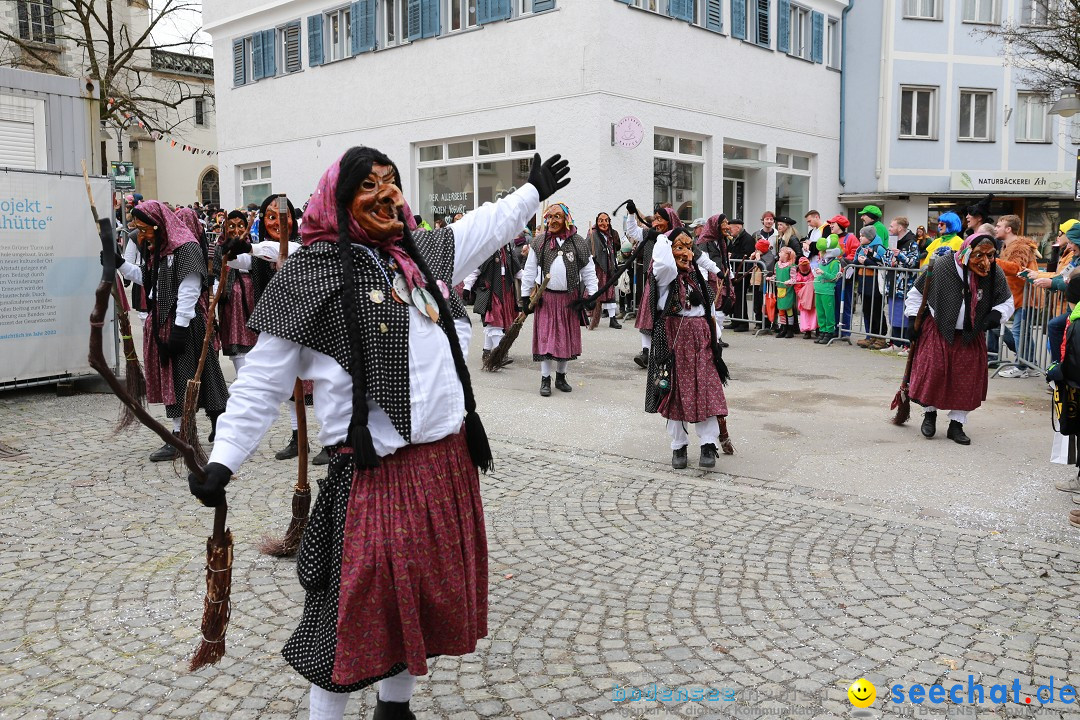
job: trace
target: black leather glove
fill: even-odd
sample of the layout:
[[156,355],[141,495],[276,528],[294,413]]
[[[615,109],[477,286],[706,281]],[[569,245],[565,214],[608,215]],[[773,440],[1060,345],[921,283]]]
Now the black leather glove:
[[569,166],[568,161],[561,159],[561,155],[557,154],[549,158],[541,163],[541,155],[535,152],[527,181],[535,187],[542,202],[570,183],[570,178],[566,177],[569,172]]
[[[114,269],[119,269],[124,263],[126,261],[122,253],[118,249],[114,249]],[[99,261],[103,268],[105,264],[104,255],[104,251],[99,251]]]
[[238,255],[252,252],[252,246],[249,237],[245,236],[241,238],[227,240],[222,246],[223,254],[230,260],[235,260]]
[[166,345],[168,353],[171,357],[177,357],[184,354],[189,335],[189,328],[180,326],[173,323],[168,340]]
[[628,214],[633,215],[637,215],[637,210],[636,205],[632,199],[626,202],[626,209]]
[[987,316],[986,327],[988,330],[1000,327],[1002,319],[1002,316],[1000,312],[992,309]]
[[211,462],[204,467],[205,480],[201,482],[194,473],[189,473],[189,491],[207,507],[216,507],[225,501],[225,489],[233,474],[229,468],[221,464]]
[[596,307],[596,300],[586,301],[583,306],[586,311],[591,313]]

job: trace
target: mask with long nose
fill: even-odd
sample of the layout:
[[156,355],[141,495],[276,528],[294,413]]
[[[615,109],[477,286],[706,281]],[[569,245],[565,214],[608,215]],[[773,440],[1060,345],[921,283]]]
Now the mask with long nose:
[[361,182],[350,206],[350,212],[358,225],[372,241],[379,242],[401,236],[404,230],[404,225],[399,216],[405,204],[404,196],[396,183],[397,178],[392,166],[374,164],[367,178]]

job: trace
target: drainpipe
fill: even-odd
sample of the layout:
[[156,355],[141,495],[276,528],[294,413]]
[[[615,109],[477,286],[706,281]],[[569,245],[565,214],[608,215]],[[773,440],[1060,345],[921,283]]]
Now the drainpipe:
[[885,93],[890,90],[885,87],[886,79],[888,75],[886,71],[888,60],[888,50],[891,39],[891,29],[894,3],[890,0],[885,0],[882,5],[883,11],[879,73],[879,91],[877,121],[878,136],[875,179],[880,180],[883,173],[882,163],[885,145],[889,140],[888,132],[885,130],[889,125],[890,118],[884,117]]
[[841,78],[840,101],[840,124],[839,171],[839,183],[843,188],[846,184],[845,162],[846,150],[845,142],[846,138],[846,98],[847,68],[847,16],[857,0],[849,0],[848,6],[842,11],[841,26]]

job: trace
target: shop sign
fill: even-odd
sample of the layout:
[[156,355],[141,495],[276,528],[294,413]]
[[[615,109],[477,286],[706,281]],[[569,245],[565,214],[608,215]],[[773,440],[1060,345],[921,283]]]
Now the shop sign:
[[612,130],[612,145],[616,145],[628,149],[636,148],[642,141],[644,137],[644,127],[640,120],[633,116],[626,116],[613,125]]
[[999,172],[963,171],[952,171],[949,190],[963,192],[967,191],[1001,193],[1056,194],[1069,192],[1075,180],[1069,172],[1034,172],[1012,171]]
[[473,209],[472,193],[468,191],[433,193],[429,195],[432,214],[437,217],[442,216],[451,217],[458,213],[465,213]]

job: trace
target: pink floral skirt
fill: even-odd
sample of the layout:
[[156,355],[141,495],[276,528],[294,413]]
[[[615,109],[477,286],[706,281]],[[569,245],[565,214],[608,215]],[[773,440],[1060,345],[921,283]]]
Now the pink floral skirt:
[[986,397],[988,386],[987,348],[985,334],[979,333],[972,343],[964,343],[961,339],[961,331],[957,331],[953,343],[946,342],[932,317],[928,317],[921,327],[921,334],[916,344],[909,383],[909,397],[920,405],[949,410],[970,411],[979,407]]
[[713,416],[727,416],[728,410],[724,389],[714,362],[709,324],[705,317],[693,317],[673,316],[666,319],[667,340],[674,356],[671,390],[660,400],[658,412],[667,419],[688,422],[701,422]]
[[537,362],[546,359],[567,360],[576,358],[582,353],[580,313],[570,305],[577,295],[568,292],[547,291],[543,294],[541,306],[534,314],[533,337],[533,360]]

